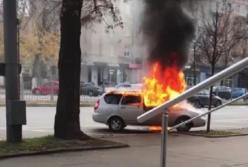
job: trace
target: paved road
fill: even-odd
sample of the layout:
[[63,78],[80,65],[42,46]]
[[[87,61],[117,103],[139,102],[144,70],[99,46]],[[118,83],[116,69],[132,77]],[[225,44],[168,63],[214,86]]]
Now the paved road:
[[[24,131],[23,130],[24,137],[41,136],[53,133],[53,128],[55,112],[55,107],[27,107],[27,125],[23,127]],[[212,119],[212,129],[225,129],[248,128],[248,106],[229,106],[213,114]],[[82,107],[81,110],[81,114],[80,118],[82,127],[86,132],[91,134],[98,135],[106,134],[113,135],[112,133],[107,130],[107,126],[105,125],[93,122],[91,116],[93,112],[93,107]],[[1,107],[0,110],[0,138],[4,139],[5,135],[5,129],[6,125],[5,118],[5,108]],[[128,126],[126,131],[122,133],[142,133],[147,130],[147,128],[141,127]]]
[[[14,166],[22,167],[159,167],[160,157],[160,135],[157,133],[146,133],[148,134],[131,135],[129,134],[124,137],[119,136],[107,138],[109,140],[119,141],[130,145],[130,147],[121,149],[96,150],[92,151],[85,151],[68,153],[43,155],[41,156],[23,157],[10,159],[0,160],[0,167],[16,167]],[[248,143],[247,145],[248,136],[224,138],[212,138],[214,139],[200,137],[180,135],[170,135],[168,141],[168,167],[247,167],[248,165],[247,153]]]
[[[130,147],[122,149],[100,150],[56,154],[28,157],[23,157],[11,159],[0,160],[0,167],[11,167],[15,166],[22,167],[80,167],[84,166],[91,167],[130,167],[137,166],[148,167],[159,166],[160,158],[160,133],[151,133],[139,127],[129,127],[124,133],[114,134],[114,135],[109,132],[104,125],[95,123],[91,119],[92,108],[82,108],[82,113],[81,120],[83,129],[92,134],[97,135],[105,134],[104,139],[117,141],[129,144]],[[248,151],[247,136],[224,138],[206,138],[174,134],[170,134],[168,142],[168,167],[175,167],[185,166],[196,167],[248,167],[248,162],[247,157]],[[38,107],[36,108],[27,108],[28,125],[24,127],[24,136],[37,136],[49,134],[53,132],[52,130],[55,108]],[[217,129],[228,128],[237,128],[248,127],[248,107],[237,106],[235,107],[228,107],[214,114],[213,119],[212,127]],[[4,108],[0,108],[0,136],[4,137],[5,121],[5,115]]]

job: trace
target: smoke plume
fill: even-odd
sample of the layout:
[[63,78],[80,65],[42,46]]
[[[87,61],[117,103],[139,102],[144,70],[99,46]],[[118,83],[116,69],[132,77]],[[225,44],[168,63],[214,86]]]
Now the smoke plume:
[[149,52],[148,59],[149,62],[158,62],[164,67],[172,65],[178,65],[176,66],[181,67],[186,63],[187,59],[187,50],[194,33],[194,27],[192,22],[190,18],[184,13],[178,0],[144,0],[145,4],[144,19],[142,25],[142,30],[144,34],[146,43],[147,43]]

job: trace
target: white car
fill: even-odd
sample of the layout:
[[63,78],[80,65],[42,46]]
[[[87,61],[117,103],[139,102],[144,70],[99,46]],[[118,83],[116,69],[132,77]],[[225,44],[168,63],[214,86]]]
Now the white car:
[[[154,126],[161,125],[161,115],[153,118],[143,123],[139,123],[136,118],[150,109],[144,106],[143,99],[141,93],[137,91],[120,91],[116,90],[118,91],[114,91],[106,93],[102,96],[100,98],[95,104],[93,116],[93,120],[97,122],[103,123],[109,126],[109,129],[113,131],[120,131],[124,129],[128,125],[148,125]],[[169,126],[173,126],[184,121],[196,116],[202,113],[201,111],[197,110],[182,109],[181,107],[173,107],[173,110],[170,110],[168,115],[169,117]],[[193,127],[199,127],[205,125],[205,119],[199,118],[184,126],[182,126],[177,128],[178,131],[189,131]]]

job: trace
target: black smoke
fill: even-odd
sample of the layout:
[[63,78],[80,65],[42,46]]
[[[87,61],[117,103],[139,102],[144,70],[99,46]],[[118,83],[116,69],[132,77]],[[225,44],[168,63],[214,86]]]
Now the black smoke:
[[176,65],[181,68],[187,61],[187,57],[188,47],[193,37],[194,31],[194,27],[192,21],[183,11],[181,7],[180,1],[176,0],[144,0],[145,4],[144,19],[142,23],[142,31],[144,34],[147,45],[148,43],[148,48],[149,52],[148,59],[149,62],[159,62],[164,67],[172,65]]

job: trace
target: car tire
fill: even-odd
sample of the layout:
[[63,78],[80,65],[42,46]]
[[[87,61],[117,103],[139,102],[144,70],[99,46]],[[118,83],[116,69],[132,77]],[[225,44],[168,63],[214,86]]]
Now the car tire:
[[40,95],[42,93],[37,89],[35,89],[34,92],[35,95]]
[[[177,131],[180,132],[188,132],[193,126],[193,124],[192,123],[188,123],[188,124],[183,125],[177,128]],[[187,117],[188,116],[182,116],[184,117],[179,117],[175,122],[176,125],[181,123],[191,118]]]
[[215,102],[214,107],[217,107],[221,105],[222,103],[222,102],[218,100],[218,101]]
[[109,119],[108,124],[110,130],[115,132],[122,131],[124,129],[125,125],[124,121],[119,117],[113,117]]
[[202,108],[203,106],[200,102],[199,100],[196,100],[193,104],[194,107],[197,108]]
[[93,96],[95,94],[91,91],[89,91],[88,94],[89,96]]

